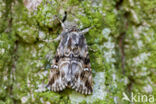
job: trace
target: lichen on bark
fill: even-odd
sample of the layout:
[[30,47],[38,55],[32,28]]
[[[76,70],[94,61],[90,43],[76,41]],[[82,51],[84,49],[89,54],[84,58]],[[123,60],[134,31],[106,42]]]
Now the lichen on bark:
[[[156,81],[155,77],[156,73],[156,57],[155,59],[156,51],[156,8],[155,10],[156,1],[154,0],[145,1],[137,0],[72,0],[0,0],[0,83],[0,104],[34,104],[99,104],[129,104],[130,102],[122,100],[123,92],[127,93],[130,97],[130,92],[139,93],[156,96]],[[45,42],[45,40],[50,40],[56,38],[61,31],[62,30],[59,22],[56,18],[57,15],[61,19],[64,15],[65,10],[69,14],[65,23],[75,23],[81,29],[88,27],[94,27],[85,35],[89,48],[89,52],[91,63],[94,85],[93,94],[88,96],[80,94],[71,89],[67,89],[62,92],[56,93],[49,91],[45,88],[45,85],[48,81],[48,77],[53,58],[55,54],[58,44],[58,42]]]

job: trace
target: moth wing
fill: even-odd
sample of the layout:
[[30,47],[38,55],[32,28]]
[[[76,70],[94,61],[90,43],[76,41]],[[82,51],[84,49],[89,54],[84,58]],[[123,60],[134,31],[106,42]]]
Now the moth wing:
[[66,84],[64,82],[62,78],[62,72],[60,71],[56,68],[52,68],[50,72],[48,85],[46,86],[50,86],[50,89],[55,92],[60,91],[61,91],[66,88]]
[[79,62],[75,62],[75,64],[72,64],[72,72],[74,72],[74,74],[73,74],[75,79],[73,80],[72,87],[74,89],[78,92],[82,93],[83,94],[91,94],[93,90],[92,75],[91,67],[90,63],[90,59],[88,53],[88,49],[87,45],[86,40],[83,34],[81,35],[80,36],[79,45],[80,53],[80,57],[81,57]]
[[[91,94],[93,90],[91,89],[93,89],[92,86],[92,74],[91,69],[86,68],[82,68],[78,67],[80,68],[78,72],[78,69],[74,74],[74,78],[75,78],[72,83],[72,86],[70,86],[78,92],[82,93],[83,94],[87,94],[85,95],[90,94]],[[73,70],[78,68],[74,68],[76,67],[73,63],[72,67],[72,71]]]

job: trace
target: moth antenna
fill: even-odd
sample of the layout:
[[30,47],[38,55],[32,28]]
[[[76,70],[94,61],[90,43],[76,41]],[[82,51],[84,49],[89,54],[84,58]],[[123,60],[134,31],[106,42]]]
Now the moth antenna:
[[63,29],[64,30],[66,30],[65,25],[60,19],[58,19],[60,22]]
[[66,28],[64,27],[66,27],[64,23],[63,23],[67,18],[67,12],[65,10],[64,14],[65,14],[62,20],[62,22],[57,16],[57,18],[60,22],[63,29],[64,30],[66,31]]
[[94,27],[90,27],[88,28],[87,28],[79,32],[79,34],[84,34],[88,32],[91,28],[92,28]]
[[[63,22],[66,20],[67,16],[67,12],[65,10],[65,16],[64,16],[62,21],[56,16],[55,16],[59,21],[60,22],[62,27],[64,31],[66,31],[65,24]],[[61,35],[60,34],[57,38],[50,40],[42,40],[46,42],[50,42],[59,41],[61,39]]]
[[63,23],[67,18],[67,12],[65,10],[64,14],[65,14],[62,20]]
[[62,38],[61,37],[59,34],[58,37],[52,40],[54,41],[58,41]]
[[59,41],[61,38],[60,34],[57,38],[50,40],[47,39],[42,41],[46,42],[52,42]]
[[64,31],[66,30],[65,25],[63,22],[64,21],[61,21],[56,15],[56,17],[59,21],[61,23],[61,27],[62,27]]

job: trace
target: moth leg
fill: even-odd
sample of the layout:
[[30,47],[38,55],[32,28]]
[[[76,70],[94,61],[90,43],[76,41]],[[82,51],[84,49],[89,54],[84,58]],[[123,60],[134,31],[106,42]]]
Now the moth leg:
[[93,49],[89,46],[88,45],[88,49],[93,52],[97,52],[97,49]]

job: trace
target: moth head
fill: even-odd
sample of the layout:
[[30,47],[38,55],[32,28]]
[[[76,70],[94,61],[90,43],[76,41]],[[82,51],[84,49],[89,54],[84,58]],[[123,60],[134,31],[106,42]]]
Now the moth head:
[[84,34],[88,32],[92,27],[87,28],[80,30],[76,24],[77,23],[72,22],[68,22],[66,21],[65,23],[61,22],[61,26],[62,26],[64,32],[68,32],[69,33],[75,31],[73,32],[78,32],[80,34]]
[[78,47],[79,46],[83,46],[84,42],[84,34],[87,33],[90,29],[91,28],[86,28],[81,30],[77,27],[78,26],[73,23],[66,22],[65,25],[63,22],[61,26],[62,26],[63,30],[63,32],[61,33],[62,39],[62,45],[64,45],[68,47],[68,48],[72,48],[73,49]]

